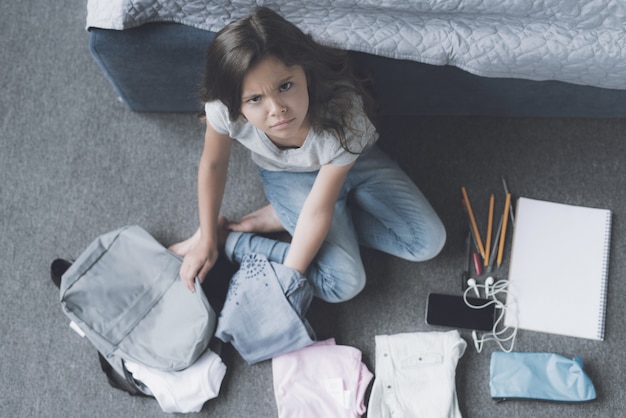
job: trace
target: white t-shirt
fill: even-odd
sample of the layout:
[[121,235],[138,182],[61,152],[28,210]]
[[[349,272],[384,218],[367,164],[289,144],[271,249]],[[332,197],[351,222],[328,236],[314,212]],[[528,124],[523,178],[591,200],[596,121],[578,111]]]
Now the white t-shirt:
[[263,169],[274,171],[308,172],[317,170],[323,165],[330,163],[339,166],[347,165],[357,159],[359,154],[377,141],[378,135],[369,118],[361,111],[356,114],[352,115],[352,125],[355,131],[346,128],[345,133],[348,146],[352,153],[345,150],[336,136],[331,132],[325,132],[318,134],[311,128],[301,148],[280,149],[263,132],[242,118],[234,122],[230,121],[227,108],[222,102],[216,101],[205,103],[205,109],[207,120],[218,133],[225,134],[239,142],[251,151],[253,161]]
[[226,367],[219,356],[208,348],[192,365],[182,371],[165,371],[151,368],[139,363],[125,362],[126,367],[133,377],[147,386],[157,400],[163,411],[167,413],[181,413],[200,412],[205,402],[218,396],[221,385],[226,373]]

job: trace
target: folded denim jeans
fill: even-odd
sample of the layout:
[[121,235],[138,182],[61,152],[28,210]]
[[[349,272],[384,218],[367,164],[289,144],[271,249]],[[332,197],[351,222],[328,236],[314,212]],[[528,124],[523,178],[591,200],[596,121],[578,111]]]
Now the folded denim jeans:
[[250,365],[287,352],[305,347],[315,342],[315,334],[305,317],[313,296],[313,289],[306,279],[296,270],[275,262],[270,262],[265,256],[257,254],[249,254],[242,260],[240,268],[232,278],[224,306],[220,314],[215,336],[226,343],[231,343],[239,353]]

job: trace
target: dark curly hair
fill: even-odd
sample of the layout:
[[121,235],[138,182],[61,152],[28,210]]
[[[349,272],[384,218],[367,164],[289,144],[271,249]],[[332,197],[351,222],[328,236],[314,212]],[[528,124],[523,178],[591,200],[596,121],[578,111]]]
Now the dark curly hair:
[[[307,79],[309,98],[309,120],[313,129],[318,132],[330,130],[335,132],[342,146],[349,151],[344,128],[352,129],[349,116],[353,105],[362,103],[364,111],[373,122],[375,121],[374,99],[368,88],[368,79],[356,75],[347,51],[323,45],[317,42],[310,36],[269,8],[259,7],[250,16],[233,21],[219,32],[208,48],[205,71],[200,93],[200,97],[203,102],[218,100],[225,104],[228,109],[230,119],[234,121],[241,117],[242,93],[243,80],[247,72],[266,57],[271,56],[278,58],[287,66],[300,65],[303,69]],[[355,100],[359,96],[361,101]]]

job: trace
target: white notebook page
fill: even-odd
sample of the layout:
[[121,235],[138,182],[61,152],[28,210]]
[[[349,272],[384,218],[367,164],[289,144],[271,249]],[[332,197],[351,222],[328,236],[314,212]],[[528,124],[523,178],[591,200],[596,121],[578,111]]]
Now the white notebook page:
[[606,303],[611,222],[611,212],[607,210],[568,205],[524,198],[519,198],[517,204],[516,219],[511,255],[509,274],[511,296],[507,298],[507,306],[513,309],[505,318],[505,325],[514,326],[517,314],[517,328],[590,339],[603,340]]

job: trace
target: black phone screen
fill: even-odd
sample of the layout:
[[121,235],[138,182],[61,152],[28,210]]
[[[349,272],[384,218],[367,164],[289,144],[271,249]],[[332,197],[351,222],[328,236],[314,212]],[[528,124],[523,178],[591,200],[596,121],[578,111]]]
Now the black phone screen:
[[[495,306],[491,304],[483,308],[475,309],[468,306],[465,302],[462,296],[431,293],[428,297],[426,317],[426,323],[430,325],[435,325],[458,328],[487,331],[493,330],[494,322]],[[472,305],[479,306],[486,304],[490,300],[479,298],[467,297],[467,299]]]

